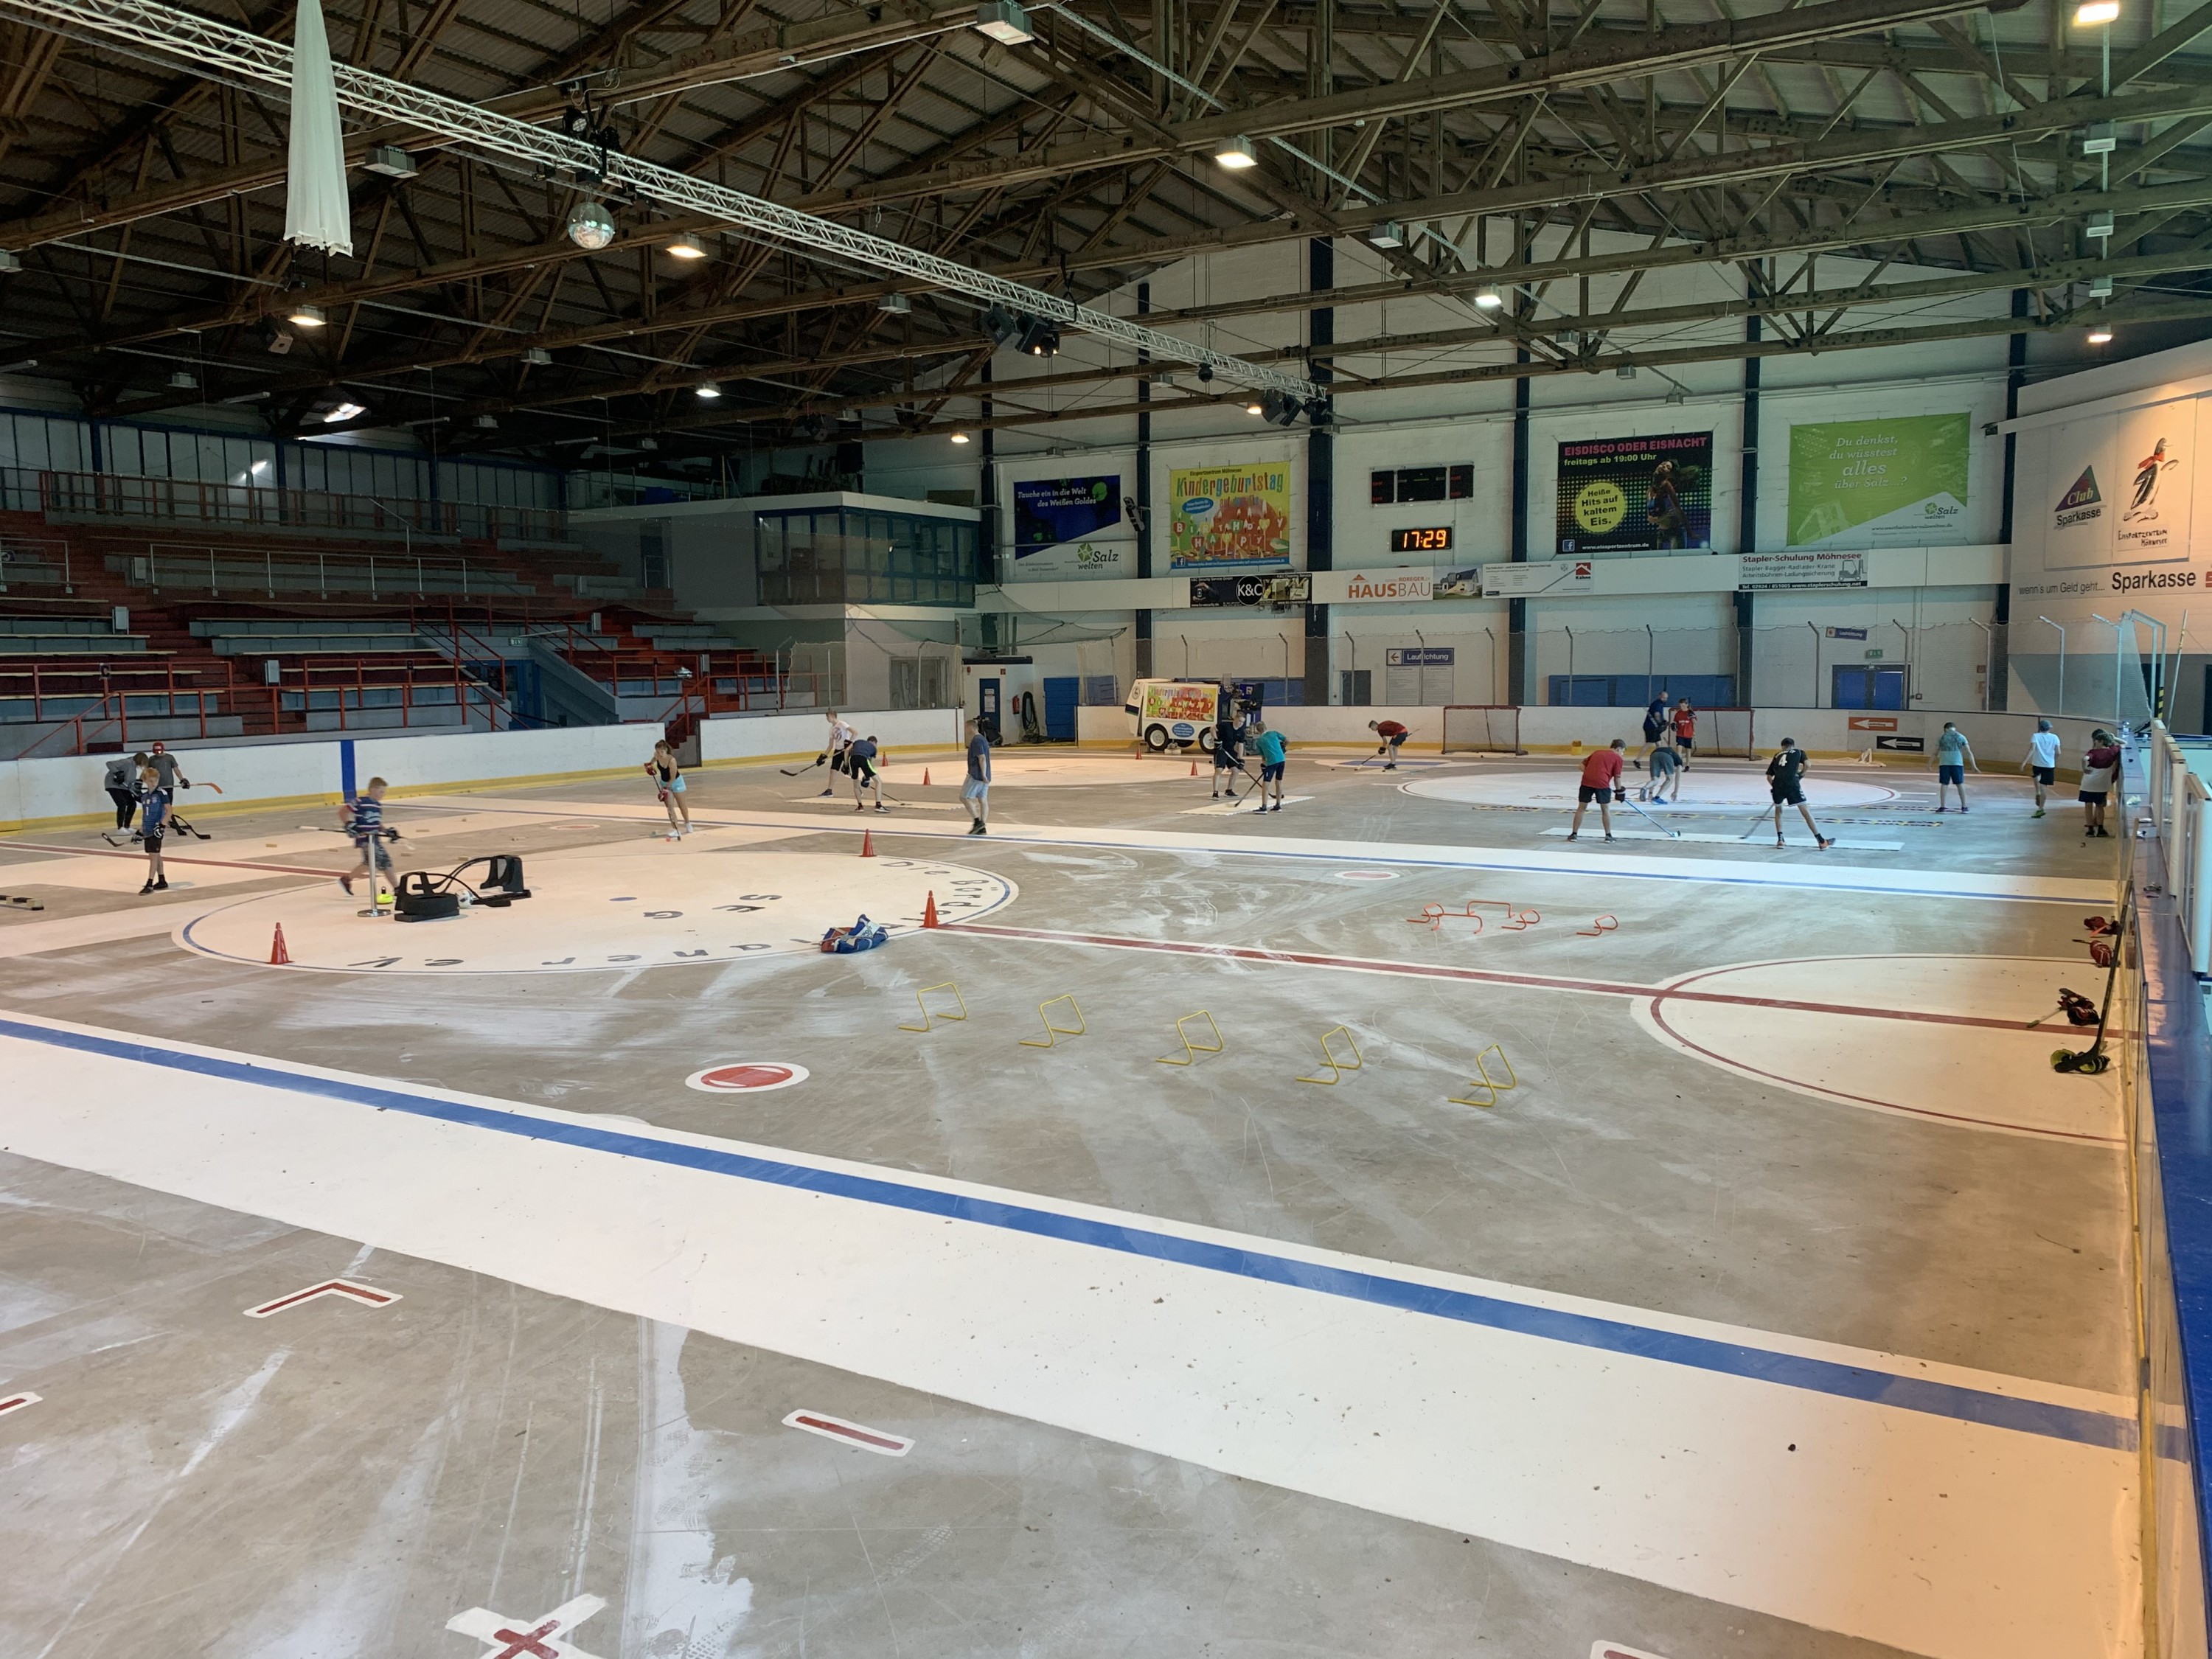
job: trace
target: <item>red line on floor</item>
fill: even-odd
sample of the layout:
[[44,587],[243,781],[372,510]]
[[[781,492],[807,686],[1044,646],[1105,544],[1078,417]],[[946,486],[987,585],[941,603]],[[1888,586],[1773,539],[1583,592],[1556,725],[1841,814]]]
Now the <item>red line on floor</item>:
[[851,1425],[807,1415],[796,1419],[799,1423],[820,1431],[890,1449],[900,1449],[904,1443],[897,1439],[862,1431]]
[[941,932],[974,933],[1042,942],[1064,943],[1462,981],[1505,985],[1649,1000],[1654,1003],[1680,1000],[2012,1030],[2034,1030],[2034,1022],[1711,992],[1686,991],[1641,983],[1515,973],[1453,966],[1235,946],[1009,927],[981,923],[949,923]]
[[[189,856],[165,851],[163,862],[216,867],[253,869],[332,878],[337,872],[331,870],[248,860],[234,860]],[[71,847],[9,840],[0,841],[0,849],[20,848],[69,855],[88,855],[144,860],[145,853],[118,848]]]

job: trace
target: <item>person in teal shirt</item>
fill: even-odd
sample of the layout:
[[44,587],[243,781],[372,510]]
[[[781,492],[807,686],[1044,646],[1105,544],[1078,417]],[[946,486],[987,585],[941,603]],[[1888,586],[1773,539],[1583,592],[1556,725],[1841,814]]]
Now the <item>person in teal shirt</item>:
[[[1256,748],[1262,763],[1259,789],[1261,805],[1254,810],[1260,811],[1281,811],[1283,797],[1283,780],[1286,764],[1286,744],[1282,735],[1273,729],[1261,726],[1257,733]],[[1268,805],[1268,790],[1272,785],[1273,805]]]
[[1938,737],[1936,749],[1939,779],[1937,813],[1947,811],[1946,788],[1955,786],[1959,798],[1959,809],[1962,813],[1967,811],[1963,781],[1966,766],[1972,763],[1977,772],[1980,771],[1966,736],[1951,722],[1946,721]]

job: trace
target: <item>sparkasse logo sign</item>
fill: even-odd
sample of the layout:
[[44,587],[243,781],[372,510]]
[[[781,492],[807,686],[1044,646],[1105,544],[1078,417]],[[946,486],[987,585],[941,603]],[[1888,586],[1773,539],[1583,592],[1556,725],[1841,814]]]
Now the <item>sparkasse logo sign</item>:
[[2094,477],[2094,466],[2085,466],[2084,471],[2060,500],[2054,510],[2054,527],[2061,528],[2095,520],[2103,514],[2102,497]]

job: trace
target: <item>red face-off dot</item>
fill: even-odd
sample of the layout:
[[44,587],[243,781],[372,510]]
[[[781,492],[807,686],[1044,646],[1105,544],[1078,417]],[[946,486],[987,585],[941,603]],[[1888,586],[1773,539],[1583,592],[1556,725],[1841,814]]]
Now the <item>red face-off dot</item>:
[[737,1091],[776,1086],[792,1081],[795,1074],[793,1067],[774,1064],[743,1063],[713,1068],[703,1073],[699,1079],[702,1085],[709,1089]]

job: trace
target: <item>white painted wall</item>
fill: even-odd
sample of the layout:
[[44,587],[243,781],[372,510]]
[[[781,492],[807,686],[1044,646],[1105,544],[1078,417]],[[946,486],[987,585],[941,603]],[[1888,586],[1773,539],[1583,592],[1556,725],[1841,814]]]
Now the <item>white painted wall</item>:
[[[569,777],[619,774],[647,762],[659,732],[650,725],[629,725],[530,731],[366,738],[353,740],[356,782],[382,775],[397,794],[455,787],[526,787]],[[341,740],[247,745],[198,751],[179,744],[185,775],[200,786],[220,785],[222,795],[202,787],[186,793],[184,805],[199,811],[288,801],[335,802],[341,793]],[[113,809],[100,783],[108,757],[88,756],[0,762],[0,830],[109,819]],[[818,751],[825,725],[820,715],[794,714],[713,720],[701,728],[703,759],[726,762],[787,757]],[[896,750],[957,744],[960,719],[956,711],[859,711],[848,717]]]

